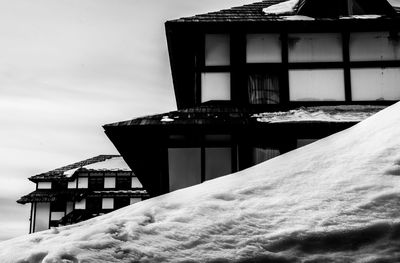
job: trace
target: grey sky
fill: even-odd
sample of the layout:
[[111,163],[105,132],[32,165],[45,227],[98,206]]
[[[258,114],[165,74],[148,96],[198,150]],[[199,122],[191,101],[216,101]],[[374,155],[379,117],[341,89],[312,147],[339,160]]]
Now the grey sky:
[[2,227],[0,240],[28,233],[29,205],[22,206],[14,203],[20,196],[34,190],[34,185],[28,181],[27,177],[99,154],[117,153],[104,134],[101,125],[142,115],[174,110],[175,106],[163,23],[169,19],[197,14],[257,1],[254,0],[155,0],[0,0],[0,169],[0,223]]
[[34,186],[27,177],[103,153],[117,153],[104,134],[101,125],[142,115],[172,110],[176,108],[170,72],[164,29],[164,24],[166,20],[253,2],[252,0],[205,0],[199,1],[187,0],[38,0],[0,0],[0,188],[0,223],[2,227],[0,240],[28,233],[29,205],[22,206],[14,203],[20,196],[34,190]]

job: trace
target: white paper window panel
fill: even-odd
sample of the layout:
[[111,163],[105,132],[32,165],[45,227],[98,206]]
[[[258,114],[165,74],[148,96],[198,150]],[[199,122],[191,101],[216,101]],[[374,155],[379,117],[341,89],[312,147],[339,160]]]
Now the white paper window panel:
[[342,39],[341,34],[337,33],[314,33],[306,34],[289,34],[289,62],[334,62],[343,61],[342,43]]
[[231,148],[205,148],[205,180],[209,180],[225,175],[232,173],[232,152]]
[[86,199],[82,199],[82,200],[75,202],[75,209],[86,209]]
[[279,34],[248,34],[246,38],[247,38],[246,49],[246,63],[274,63],[282,61],[281,48],[281,43]]
[[86,177],[81,177],[83,178],[78,178],[78,188],[88,188],[88,178]]
[[114,177],[105,177],[104,180],[104,188],[115,188],[116,184],[116,178]]
[[73,211],[74,207],[74,203],[72,202],[67,202],[66,205],[66,214],[68,214]]
[[36,211],[35,222],[35,229],[34,227],[35,232],[45,230],[47,230],[49,227],[50,207],[50,203],[48,202],[39,202],[37,203],[36,204],[36,208],[35,213]]
[[141,198],[130,198],[130,204],[133,204],[141,201]]
[[297,148],[299,148],[312,143],[318,140],[319,139],[297,139]]
[[51,189],[52,185],[52,183],[50,182],[38,182],[37,186],[39,190],[40,189]]
[[51,220],[59,220],[63,217],[65,216],[65,212],[51,212]]
[[355,33],[350,33],[350,61],[371,61],[398,60],[400,57],[400,41],[394,39],[390,37],[388,32],[359,32]]
[[168,151],[169,177],[169,185],[170,191],[172,191],[190,186],[201,183],[201,148],[169,148]]
[[141,183],[137,177],[132,177],[131,182],[131,188],[141,188],[143,187]]
[[278,149],[268,148],[264,148],[254,147],[253,150],[253,162],[254,164],[258,164],[262,162],[266,161],[280,155],[280,151]]
[[306,69],[308,70],[289,70],[289,85],[290,101],[345,101],[344,77],[344,73],[342,69],[313,70]]
[[112,198],[102,198],[102,209],[113,209],[114,207],[114,199]]
[[205,66],[213,66],[230,65],[230,36],[225,34],[205,34]]
[[352,100],[356,101],[373,100],[400,100],[400,68],[363,68],[361,69],[351,69],[351,80],[352,96]]
[[76,185],[77,181],[76,179],[73,181],[69,181],[68,183],[68,187],[67,185],[68,189],[73,189],[77,187]]
[[214,100],[231,100],[231,80],[230,73],[208,72],[206,73],[202,73],[201,78],[201,102],[204,102]]

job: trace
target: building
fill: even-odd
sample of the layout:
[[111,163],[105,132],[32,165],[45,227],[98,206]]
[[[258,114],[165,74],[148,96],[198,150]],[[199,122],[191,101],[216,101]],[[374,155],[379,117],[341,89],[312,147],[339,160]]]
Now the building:
[[131,170],[126,164],[121,156],[117,155],[100,155],[95,157],[28,178],[36,184],[36,190],[29,194],[20,198],[17,202],[22,204],[31,203],[30,226],[30,233],[48,229],[52,227],[76,223],[114,210],[142,200],[149,197],[146,191],[140,182]]
[[400,16],[386,0],[292,0],[284,4],[293,4],[293,9],[282,9],[282,0],[266,0],[261,2],[205,14],[168,21],[165,25],[174,87],[178,111],[104,125],[105,132],[148,191],[152,197],[240,170],[351,126],[360,121],[355,119],[344,121],[340,119],[276,121],[259,121],[259,116],[271,115],[277,117],[293,113],[293,109],[304,107],[309,112],[325,111],[350,113],[355,109],[361,112],[389,105],[400,99]]

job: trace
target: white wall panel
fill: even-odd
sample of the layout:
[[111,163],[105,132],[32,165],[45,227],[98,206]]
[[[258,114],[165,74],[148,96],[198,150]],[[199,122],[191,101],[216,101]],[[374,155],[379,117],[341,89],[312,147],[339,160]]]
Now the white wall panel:
[[36,211],[35,222],[35,229],[34,227],[35,232],[36,232],[49,229],[50,209],[50,203],[48,202],[40,202],[36,203]]
[[114,209],[114,198],[102,198],[102,209]]
[[73,181],[68,181],[68,185],[67,188],[69,189],[73,189],[77,187],[77,180],[76,179]]
[[130,204],[133,204],[141,201],[141,198],[130,198]]
[[131,182],[131,187],[134,188],[141,188],[143,187],[141,183],[137,177],[132,177]]
[[396,39],[390,37],[388,32],[359,32],[355,33],[351,33],[350,38],[350,61],[373,61],[396,60],[400,59],[400,41]]
[[169,183],[170,191],[172,191],[197,184],[201,183],[201,152],[200,148],[169,148],[168,151],[169,175]]
[[400,68],[361,68],[359,69],[351,69],[351,75],[352,97],[353,101],[374,100],[400,100]]
[[230,39],[229,35],[223,34],[205,34],[205,66],[211,66],[230,65]]
[[38,189],[51,189],[52,185],[52,183],[50,182],[39,182],[37,183]]
[[51,220],[59,220],[63,217],[65,216],[65,212],[51,212]]
[[79,177],[78,180],[78,188],[88,188],[88,178],[86,177]]
[[246,55],[246,63],[274,63],[282,61],[281,50],[281,43],[279,34],[247,34]]
[[338,33],[311,33],[307,34],[304,33],[300,34],[289,34],[289,62],[334,62],[343,61],[342,42],[342,36]]
[[86,199],[83,199],[80,201],[75,202],[75,209],[86,209]]
[[116,186],[116,178],[114,177],[105,177],[104,180],[104,188],[115,188]]
[[204,102],[214,100],[231,100],[230,79],[230,73],[221,73],[209,72],[207,73],[202,73],[201,84],[202,82],[201,98],[201,102]]
[[343,70],[339,69],[329,69],[327,70],[289,70],[289,85],[290,101],[345,101],[344,78]]

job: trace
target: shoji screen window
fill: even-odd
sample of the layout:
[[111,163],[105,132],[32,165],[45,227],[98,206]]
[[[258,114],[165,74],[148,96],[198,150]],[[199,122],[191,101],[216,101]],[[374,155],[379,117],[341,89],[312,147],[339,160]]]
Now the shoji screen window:
[[281,50],[281,43],[279,34],[248,34],[246,37],[246,63],[279,63],[282,61]]
[[355,32],[350,34],[350,61],[377,61],[400,60],[400,42],[399,37],[391,36],[389,32]]
[[355,68],[351,69],[351,76],[352,98],[355,101],[363,101],[386,100],[400,100],[400,68]]
[[343,61],[342,43],[342,39],[341,34],[337,33],[298,33],[294,34],[289,34],[288,40],[289,56],[289,63],[294,62],[339,62]]
[[297,70],[289,70],[289,92],[291,101],[345,101],[344,76],[343,69],[303,69]]
[[204,44],[204,68],[201,69],[201,102],[214,101],[227,101],[231,99],[231,94],[230,55],[230,36],[227,34],[206,34]]

